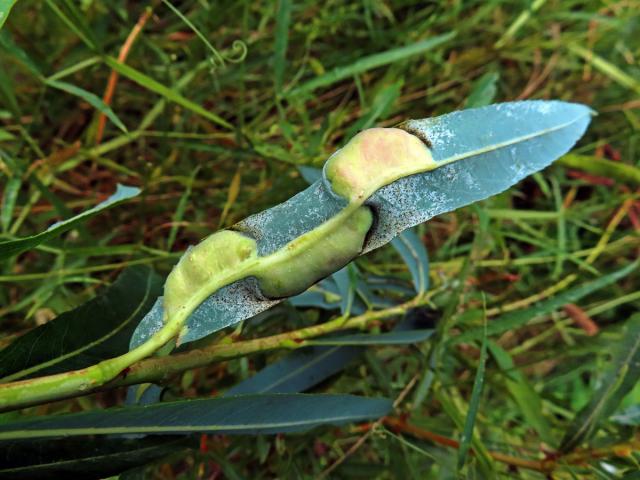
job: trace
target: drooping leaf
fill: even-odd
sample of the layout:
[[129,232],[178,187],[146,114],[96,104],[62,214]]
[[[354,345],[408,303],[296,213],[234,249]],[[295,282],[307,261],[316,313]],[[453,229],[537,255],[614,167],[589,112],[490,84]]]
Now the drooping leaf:
[[[365,335],[369,339],[362,339],[356,335],[355,342],[349,346],[322,346],[304,347],[289,354],[280,360],[267,366],[251,377],[239,383],[227,391],[227,395],[255,393],[294,393],[306,391],[347,367],[351,361],[358,357],[366,351],[365,345],[376,345],[376,337],[388,335],[387,339],[395,340],[404,344],[425,340],[432,334],[432,330],[424,327],[419,316],[409,312],[394,328],[392,332],[379,335]],[[338,340],[345,337],[355,337],[351,335],[345,335],[326,339],[327,341]]]
[[391,242],[392,246],[398,251],[407,265],[411,274],[415,291],[418,293],[423,293],[427,291],[429,287],[429,264],[428,255],[425,247],[418,235],[411,229],[402,232],[395,238]]
[[621,340],[611,344],[613,357],[610,369],[603,374],[601,386],[595,393],[588,405],[581,410],[567,430],[561,445],[560,450],[564,452],[570,451],[589,440],[596,432],[600,422],[608,418],[618,407],[623,399],[636,385],[640,378],[640,314],[636,314],[627,321]]
[[[526,324],[531,320],[539,316],[551,313],[569,303],[575,303],[582,298],[598,290],[608,286],[623,278],[635,270],[640,262],[635,262],[618,270],[574,288],[568,290],[528,308],[504,314],[492,320],[486,329],[489,335],[497,335],[520,327]],[[482,337],[483,327],[474,327],[457,336],[451,338],[450,342],[454,344],[476,340]]]
[[151,307],[156,298],[162,291],[162,278],[146,266],[135,266],[124,270],[117,280],[103,293],[97,297],[68,312],[63,313],[51,321],[28,332],[0,351],[0,381],[9,381],[83,368],[109,358],[126,353],[131,335],[139,321]]
[[0,478],[8,480],[19,480],[46,479],[57,480],[63,478],[70,478],[84,480],[96,480],[105,478],[144,464],[191,446],[197,442],[191,437],[166,437],[157,436],[138,439],[116,438],[70,438],[63,441],[39,440],[8,441],[0,442]]
[[289,354],[282,359],[266,367],[255,375],[229,389],[225,395],[236,395],[254,393],[294,393],[303,392],[321,382],[345,368],[348,364],[362,353],[362,349],[354,347],[339,347],[306,347],[295,351]]
[[17,1],[18,0],[0,0],[0,29],[2,28],[7,19],[9,15],[11,10]]
[[391,408],[391,401],[380,398],[368,398],[346,395],[265,394],[179,401],[52,416],[47,416],[0,424],[0,440],[30,439],[87,435],[140,434],[181,434],[194,432],[228,434],[266,434],[300,432],[322,425],[337,425],[385,416]]
[[433,330],[425,329],[419,330],[406,330],[377,334],[361,334],[343,335],[324,339],[312,340],[308,342],[314,345],[334,345],[338,346],[377,345],[403,345],[425,341],[433,335]]
[[138,195],[141,191],[137,188],[128,186],[118,185],[115,193],[105,201],[88,210],[68,219],[56,223],[52,225],[45,231],[35,235],[5,242],[0,242],[0,260],[14,256],[33,248],[46,241],[56,237],[69,230],[81,222],[90,218],[103,210],[114,206]]
[[102,113],[116,126],[125,133],[128,132],[126,127],[119,118],[108,105],[104,103],[102,99],[90,92],[75,85],[65,82],[54,80],[47,80],[46,84],[51,87],[63,91],[80,98],[88,103],[97,110]]
[[[367,234],[362,254],[378,248],[391,240],[402,231],[444,212],[448,212],[498,193],[530,174],[543,168],[568,151],[586,129],[592,113],[586,106],[556,101],[528,101],[501,104],[456,112],[430,119],[407,121],[403,128],[429,143],[436,169],[403,177],[375,191],[365,202],[375,213],[375,221]],[[282,204],[248,218],[237,224],[234,229],[255,240],[258,258],[265,257],[281,250],[293,240],[318,228],[344,210],[344,201],[333,192],[327,178],[320,180]],[[243,278],[216,291],[193,311],[179,341],[189,342],[253,316],[279,302],[283,298],[265,298],[254,278]],[[145,342],[161,324],[163,301],[159,301],[147,318],[142,321],[132,341],[132,347]],[[281,282],[289,279],[277,278]]]

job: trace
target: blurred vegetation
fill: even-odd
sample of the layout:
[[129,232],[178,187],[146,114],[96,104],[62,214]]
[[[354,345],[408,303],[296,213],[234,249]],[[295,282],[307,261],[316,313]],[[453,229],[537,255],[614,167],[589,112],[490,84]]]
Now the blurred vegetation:
[[[288,199],[306,185],[296,167],[317,166],[358,130],[500,101],[551,98],[586,103],[599,113],[574,153],[502,195],[430,221],[418,230],[431,255],[432,306],[416,313],[439,328],[437,339],[411,347],[377,347],[314,390],[399,398],[396,417],[367,431],[367,426],[318,429],[305,435],[248,438],[202,436],[199,451],[179,452],[145,471],[145,478],[317,478],[324,472],[328,478],[457,478],[457,448],[479,366],[486,364],[465,476],[481,479],[487,470],[498,478],[639,478],[640,389],[632,363],[611,361],[629,341],[640,336],[639,322],[628,321],[640,305],[640,277],[636,272],[603,289],[541,315],[532,310],[534,304],[632,263],[640,248],[640,1],[414,1],[308,2],[190,1],[158,2],[20,0],[0,33],[0,136],[1,240],[34,234],[56,221],[107,198],[119,183],[142,187],[142,195],[125,206],[113,208],[62,238],[0,265],[1,345],[91,298],[127,265],[149,264],[165,275],[183,250],[211,232]],[[170,386],[170,397],[202,396],[223,390],[283,354],[261,354],[188,372]],[[330,313],[284,305],[242,335],[267,335],[323,321]],[[517,310],[528,323],[491,338],[482,357],[479,341],[451,342],[460,331],[482,327],[484,303],[489,323],[504,310]],[[409,271],[393,249],[384,248],[356,261],[363,272],[409,282]],[[36,408],[37,413],[72,411],[118,404],[125,394],[120,390]],[[613,412],[596,408],[591,416],[578,415],[613,378],[631,384]],[[566,455],[558,457],[563,438],[579,421],[589,425],[588,444],[565,443]],[[517,462],[553,461],[559,458],[552,477]],[[113,71],[120,73],[111,97],[102,99]],[[103,128],[99,110],[109,113]]]

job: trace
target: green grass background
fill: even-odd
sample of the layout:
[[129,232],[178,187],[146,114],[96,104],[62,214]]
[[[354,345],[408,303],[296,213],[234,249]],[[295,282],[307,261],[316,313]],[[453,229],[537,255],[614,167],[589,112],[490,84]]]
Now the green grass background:
[[[576,286],[636,260],[640,246],[640,3],[636,1],[393,1],[329,2],[174,1],[175,13],[166,3],[89,0],[67,2],[23,0],[16,4],[0,38],[0,172],[2,240],[41,232],[55,220],[97,204],[123,183],[141,187],[144,193],[134,201],[104,213],[59,240],[0,265],[0,326],[3,343],[92,297],[127,265],[147,263],[165,274],[186,247],[216,230],[289,198],[306,186],[296,166],[318,166],[358,130],[372,126],[391,126],[409,118],[434,116],[465,107],[518,99],[558,99],[586,103],[599,113],[571,155],[507,192],[473,206],[435,218],[418,229],[432,259],[433,309],[426,314],[447,324],[446,336],[482,322],[483,301],[494,316],[505,306],[526,312],[534,301],[569,288],[563,281],[574,274]],[[598,388],[626,321],[640,306],[638,273],[581,300],[578,305],[600,329],[593,338],[561,308],[524,326],[491,339],[509,354],[501,365],[494,351],[487,363],[472,444],[477,453],[459,475],[482,479],[484,451],[501,452],[520,458],[545,458]],[[416,347],[370,349],[364,359],[316,390],[396,398],[413,379],[416,384],[397,411],[423,430],[459,439],[479,364],[479,345],[445,347],[427,342]],[[343,456],[364,433],[347,427],[317,430],[307,435],[248,438],[207,438],[200,452],[180,453],[145,472],[147,478],[315,478]],[[457,478],[457,450],[379,426],[361,447],[330,474],[331,478]],[[552,478],[631,478],[640,463],[634,428],[604,417],[588,448],[628,447],[624,455],[560,466]],[[222,390],[282,354],[268,354],[188,372],[170,387],[173,396],[196,396]],[[325,319],[326,313],[283,307],[275,317],[250,333],[263,336]],[[407,281],[408,271],[392,248],[385,248],[357,261],[362,271]],[[121,73],[102,141],[96,142],[98,107],[112,67]],[[41,407],[40,413],[79,410],[118,403],[121,391]],[[146,8],[153,9],[122,68],[113,61]],[[544,474],[492,462],[497,478],[545,478]],[[622,408],[640,404],[640,387],[625,397]],[[78,95],[55,84],[61,81],[83,89]],[[436,369],[428,369],[434,351],[438,352]]]

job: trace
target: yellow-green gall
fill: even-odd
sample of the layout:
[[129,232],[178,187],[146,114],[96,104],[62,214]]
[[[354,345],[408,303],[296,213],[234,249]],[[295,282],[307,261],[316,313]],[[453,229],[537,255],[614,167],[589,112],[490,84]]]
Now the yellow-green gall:
[[352,203],[362,203],[378,189],[402,177],[434,169],[437,165],[427,147],[418,137],[398,128],[372,128],[359,133],[329,159],[324,168],[326,178],[334,192]]
[[369,208],[364,206],[357,209],[335,224],[327,223],[299,237],[288,244],[281,250],[268,257],[264,257],[264,262],[255,274],[259,282],[261,291],[269,298],[279,298],[291,296],[302,292],[315,283],[341,268],[362,252],[364,242],[373,222],[373,214]]
[[235,231],[223,230],[208,237],[185,253],[169,275],[165,284],[164,309],[168,312],[172,312],[181,307],[187,299],[193,296],[196,290],[209,283],[216,283],[216,279],[235,271],[244,263],[257,258],[257,248],[255,240]]

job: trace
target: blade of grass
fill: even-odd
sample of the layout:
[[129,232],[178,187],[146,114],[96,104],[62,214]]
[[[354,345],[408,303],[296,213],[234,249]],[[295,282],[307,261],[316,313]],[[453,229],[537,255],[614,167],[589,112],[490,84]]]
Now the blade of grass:
[[195,179],[201,167],[195,167],[187,182],[185,191],[180,199],[172,220],[172,225],[167,240],[167,244],[166,248],[168,252],[171,250],[175,241],[180,222],[182,221],[189,197],[190,197]]
[[0,0],[0,29],[2,28],[7,19],[9,15],[11,10],[15,4],[17,0]]
[[568,45],[568,47],[571,52],[579,56],[592,65],[602,73],[606,75],[620,85],[634,91],[636,94],[640,94],[640,81],[634,78],[615,65],[594,53],[586,49],[575,44]]
[[487,343],[486,316],[485,314],[484,323],[484,330],[478,367],[475,378],[467,415],[465,420],[464,427],[458,450],[457,467],[459,471],[465,466],[467,454],[474,434],[474,428],[479,406],[485,379],[486,364],[487,358]]
[[228,122],[217,115],[205,109],[201,106],[189,100],[173,89],[167,87],[135,69],[125,64],[121,63],[115,58],[107,55],[104,60],[107,65],[121,75],[131,80],[144,88],[160,95],[166,99],[175,103],[209,120],[218,125],[228,129],[233,130],[233,126]]
[[115,125],[125,133],[129,133],[126,127],[119,118],[107,104],[95,94],[69,83],[55,80],[47,80],[46,83],[49,86],[73,95],[83,99],[97,110],[105,115]]
[[319,88],[326,87],[346,78],[361,74],[369,70],[385,65],[397,62],[412,56],[420,54],[439,46],[451,40],[456,36],[456,31],[433,37],[405,46],[370,55],[344,66],[337,67],[327,73],[315,78],[292,90],[285,96],[292,97],[310,93]]
[[284,80],[284,75],[286,64],[286,54],[288,46],[289,27],[291,18],[291,0],[279,0],[276,13],[275,41],[274,45],[273,64],[273,70],[275,91],[277,96],[281,96]]
[[640,168],[627,164],[593,156],[573,154],[567,154],[559,159],[558,163],[567,167],[584,171],[588,173],[609,177],[622,182],[634,184],[640,186]]

